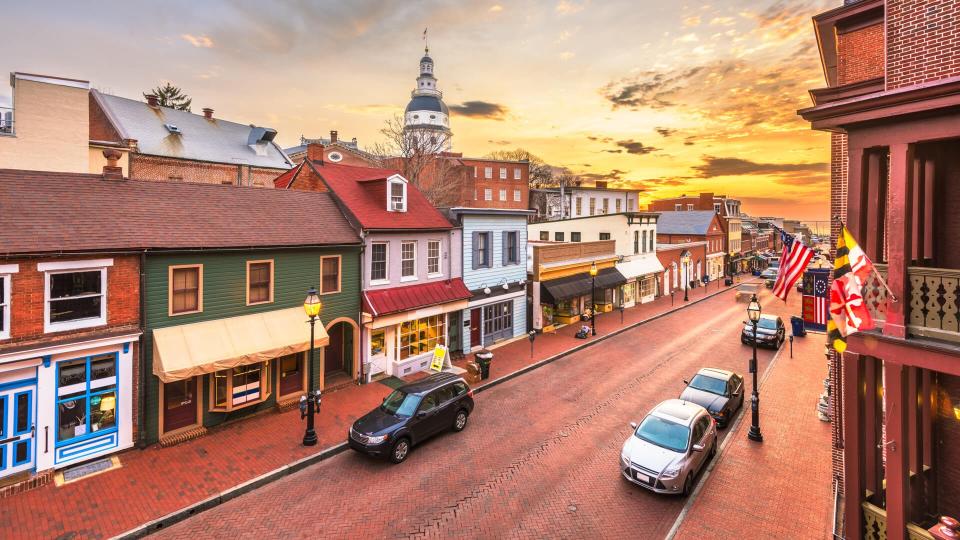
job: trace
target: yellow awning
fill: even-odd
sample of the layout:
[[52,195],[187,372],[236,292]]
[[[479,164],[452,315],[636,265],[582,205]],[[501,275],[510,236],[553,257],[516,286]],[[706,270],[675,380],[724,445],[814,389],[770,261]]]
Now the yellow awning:
[[[182,325],[153,330],[153,374],[166,383],[243,365],[266,361],[282,356],[308,350],[310,346],[310,329],[308,319],[300,307]],[[321,321],[317,320],[315,342],[316,347],[327,346],[329,339]]]

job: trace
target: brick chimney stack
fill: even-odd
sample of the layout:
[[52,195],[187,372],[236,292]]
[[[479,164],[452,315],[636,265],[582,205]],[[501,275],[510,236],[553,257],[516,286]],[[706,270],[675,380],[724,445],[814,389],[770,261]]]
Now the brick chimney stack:
[[331,130],[330,133],[330,139],[331,143],[335,143],[338,142],[338,132],[335,130]]
[[309,143],[307,146],[307,160],[319,164],[323,164],[324,148],[323,144],[315,143]]
[[147,101],[148,105],[153,108],[158,108],[159,106],[158,96],[154,94],[149,94],[145,96]]
[[122,168],[116,164],[122,155],[120,151],[113,149],[107,149],[102,152],[108,163],[103,168],[103,176],[105,180],[124,180],[123,175]]
[[205,118],[206,119],[211,120],[209,119],[213,119],[213,115],[214,111],[212,108],[203,108],[202,111]]

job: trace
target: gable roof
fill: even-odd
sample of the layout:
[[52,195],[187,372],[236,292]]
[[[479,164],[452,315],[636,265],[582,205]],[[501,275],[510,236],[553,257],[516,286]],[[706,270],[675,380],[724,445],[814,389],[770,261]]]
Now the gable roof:
[[359,244],[360,240],[328,193],[320,193],[235,186],[155,181],[106,180],[100,175],[0,169],[0,255],[101,250],[204,248],[228,248]]
[[711,225],[716,217],[716,213],[710,209],[703,211],[666,211],[660,212],[660,217],[657,224],[657,232],[660,234],[681,234],[704,235],[708,234]]
[[[232,122],[217,118],[208,119],[201,115],[166,107],[153,108],[141,101],[101,93],[91,89],[91,95],[123,139],[135,139],[138,153],[158,156],[201,161],[282,169],[288,169],[294,164],[274,141],[250,145],[251,134],[256,130],[264,128]],[[182,133],[173,135],[164,124],[176,125]]]

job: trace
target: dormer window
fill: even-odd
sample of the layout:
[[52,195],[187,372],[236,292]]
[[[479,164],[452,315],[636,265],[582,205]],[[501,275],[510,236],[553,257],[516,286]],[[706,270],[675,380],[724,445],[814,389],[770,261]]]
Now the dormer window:
[[391,180],[388,184],[389,187],[388,192],[388,211],[401,212],[406,212],[406,183],[400,180]]

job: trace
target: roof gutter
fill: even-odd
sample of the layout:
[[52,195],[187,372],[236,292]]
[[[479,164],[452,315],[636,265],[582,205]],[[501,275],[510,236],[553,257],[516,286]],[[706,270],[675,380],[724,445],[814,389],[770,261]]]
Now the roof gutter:
[[144,253],[160,253],[226,251],[253,251],[299,249],[321,249],[345,247],[355,247],[362,246],[362,241],[351,243],[291,245],[287,246],[264,245],[254,246],[212,247],[159,248],[131,248],[127,250],[88,250],[72,252],[64,251],[32,252],[18,252],[0,253],[0,259],[39,257],[66,257],[96,255],[124,255]]

